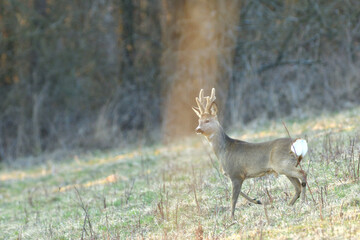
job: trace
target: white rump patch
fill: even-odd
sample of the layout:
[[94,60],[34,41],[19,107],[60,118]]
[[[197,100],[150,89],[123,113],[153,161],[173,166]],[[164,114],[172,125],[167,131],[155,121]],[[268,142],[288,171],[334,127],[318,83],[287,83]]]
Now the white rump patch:
[[296,139],[291,146],[291,150],[297,157],[301,156],[303,158],[306,154],[308,150],[308,146],[306,140],[304,139]]

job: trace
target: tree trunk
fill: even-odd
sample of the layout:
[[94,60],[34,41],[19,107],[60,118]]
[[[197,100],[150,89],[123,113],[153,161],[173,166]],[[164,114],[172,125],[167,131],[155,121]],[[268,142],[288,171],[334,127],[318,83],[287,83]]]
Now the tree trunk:
[[[40,46],[39,42],[35,40],[32,44],[33,48],[32,50],[32,54],[30,54],[30,64],[31,80],[32,88],[31,86],[32,104],[32,132],[34,144],[32,148],[33,153],[36,155],[40,154],[42,151],[42,141],[40,132],[41,128],[41,121],[40,123],[41,115],[41,110],[44,99],[46,87],[46,80],[43,73],[38,61],[39,57]],[[46,0],[36,0],[34,3],[34,7],[37,12],[41,15],[42,19],[35,21],[35,25],[43,32],[45,23],[44,23],[46,15],[46,9],[47,5]]]
[[[165,90],[167,97],[164,114],[163,128],[163,132],[165,140],[181,137],[193,133],[197,123],[196,115],[191,111],[191,106],[195,105],[195,98],[202,87],[207,95],[212,87],[217,87],[218,102],[219,107],[223,107],[225,102],[228,82],[231,76],[232,62],[232,56],[235,48],[236,40],[236,27],[240,13],[240,1],[203,0],[201,1],[163,1],[163,6],[164,18],[162,27],[163,31],[163,42],[164,50],[162,58],[162,77],[166,84]],[[172,4],[176,6],[169,6]]]

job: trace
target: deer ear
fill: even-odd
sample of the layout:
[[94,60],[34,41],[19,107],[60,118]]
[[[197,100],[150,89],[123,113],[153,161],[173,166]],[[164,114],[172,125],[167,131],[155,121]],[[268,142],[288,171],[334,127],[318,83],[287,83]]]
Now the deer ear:
[[192,107],[193,111],[196,113],[199,118],[201,118],[201,115],[199,109],[195,107]]
[[214,101],[211,105],[210,109],[211,113],[211,115],[216,116],[217,114],[218,109],[216,104]]

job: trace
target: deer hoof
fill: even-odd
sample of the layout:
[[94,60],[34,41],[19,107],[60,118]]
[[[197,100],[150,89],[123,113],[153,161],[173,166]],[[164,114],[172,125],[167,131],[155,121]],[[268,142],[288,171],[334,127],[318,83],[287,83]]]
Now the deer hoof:
[[252,199],[254,200],[256,204],[260,204],[261,205],[262,204],[260,200],[257,200],[256,198]]

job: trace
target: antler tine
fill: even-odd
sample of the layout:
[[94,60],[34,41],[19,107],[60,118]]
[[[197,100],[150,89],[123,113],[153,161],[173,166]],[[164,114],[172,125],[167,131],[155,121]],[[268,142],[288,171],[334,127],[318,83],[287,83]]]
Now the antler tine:
[[207,113],[209,113],[210,103],[210,99],[207,95],[207,97],[205,97],[206,101],[205,109],[205,113],[209,114]]
[[215,101],[216,97],[215,96],[215,88],[212,88],[210,100],[211,103]]
[[199,102],[198,104],[200,109],[202,109],[201,113],[207,112],[206,111],[206,97],[204,97],[204,91],[202,88],[199,93]]
[[199,93],[199,99],[201,102],[204,97],[203,93],[204,91],[202,88]]
[[205,97],[206,101],[205,109],[205,113],[209,113],[210,111],[211,104],[215,101],[216,97],[215,96],[215,88],[212,88],[211,94],[210,98],[209,96]]
[[199,110],[200,114],[203,114],[204,110],[203,108],[204,108],[202,104],[200,99],[197,97],[196,96],[196,100],[198,107],[197,109]]

